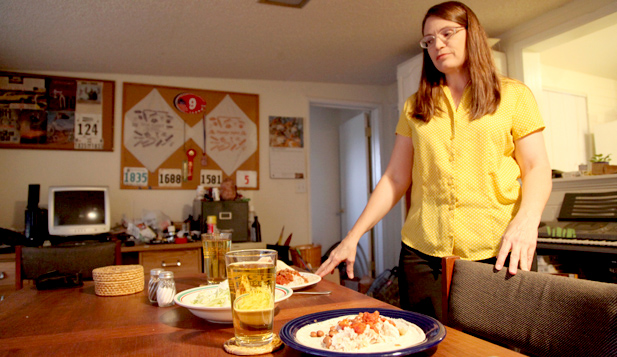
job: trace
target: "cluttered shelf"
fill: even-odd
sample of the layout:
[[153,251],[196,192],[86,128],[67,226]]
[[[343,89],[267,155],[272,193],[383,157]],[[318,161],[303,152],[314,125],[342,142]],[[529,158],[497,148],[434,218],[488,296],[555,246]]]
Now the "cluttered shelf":
[[151,251],[174,250],[192,249],[197,248],[201,248],[201,242],[191,242],[193,243],[175,244],[145,244],[129,246],[122,246],[121,251],[123,253],[138,252]]

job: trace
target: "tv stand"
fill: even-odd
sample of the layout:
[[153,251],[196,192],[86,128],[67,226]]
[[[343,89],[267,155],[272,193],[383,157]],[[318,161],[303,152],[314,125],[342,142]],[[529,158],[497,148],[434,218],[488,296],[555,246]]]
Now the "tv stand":
[[104,242],[111,241],[111,235],[106,233],[105,234],[91,235],[65,236],[49,236],[48,239],[52,246],[64,246],[83,245]]

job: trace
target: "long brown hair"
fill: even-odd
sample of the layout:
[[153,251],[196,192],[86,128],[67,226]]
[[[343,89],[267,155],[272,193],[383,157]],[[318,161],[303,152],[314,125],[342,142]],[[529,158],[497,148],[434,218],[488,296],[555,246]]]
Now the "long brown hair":
[[[497,109],[501,100],[500,89],[500,83],[496,68],[494,64],[491,50],[488,43],[486,34],[478,19],[471,9],[462,3],[455,1],[449,1],[431,7],[427,12],[422,23],[422,31],[428,17],[433,16],[457,23],[466,28],[466,60],[464,65],[469,72],[471,82],[470,87],[472,92],[470,113],[472,120],[480,118],[485,115],[494,113]],[[423,57],[423,65],[419,88],[416,98],[413,117],[427,122],[439,111],[444,111],[436,105],[444,94],[441,85],[445,83],[445,75],[435,68],[426,48]]]

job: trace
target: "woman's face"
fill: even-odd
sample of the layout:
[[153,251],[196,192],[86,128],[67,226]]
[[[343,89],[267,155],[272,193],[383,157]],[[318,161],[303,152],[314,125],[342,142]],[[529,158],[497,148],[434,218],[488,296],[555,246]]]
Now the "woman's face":
[[[431,44],[427,49],[430,57],[435,67],[442,73],[447,74],[458,72],[462,70],[466,60],[466,31],[460,24],[434,16],[429,16],[425,22],[423,36],[435,36]],[[452,30],[456,31],[452,35]],[[448,40],[443,40],[445,36]]]

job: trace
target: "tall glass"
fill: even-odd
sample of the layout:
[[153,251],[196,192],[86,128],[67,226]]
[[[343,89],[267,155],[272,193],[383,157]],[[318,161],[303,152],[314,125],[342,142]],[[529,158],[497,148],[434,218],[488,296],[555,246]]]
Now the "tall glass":
[[227,275],[226,276],[225,254],[230,251],[231,243],[231,233],[205,233],[201,235],[203,249],[205,269],[207,280],[209,284],[217,284],[225,280]]
[[234,331],[237,344],[243,346],[260,346],[270,343],[274,337],[273,328],[276,268],[277,254],[276,250],[258,249],[230,251],[225,255],[230,292]]

